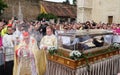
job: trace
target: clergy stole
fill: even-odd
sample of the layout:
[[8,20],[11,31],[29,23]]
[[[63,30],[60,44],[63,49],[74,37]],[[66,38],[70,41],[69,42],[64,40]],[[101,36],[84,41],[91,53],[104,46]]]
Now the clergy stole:
[[[39,50],[37,44],[37,42],[36,41],[31,39],[31,41],[35,43],[36,44],[32,44],[32,42],[30,46],[34,46],[31,48],[30,48],[33,53],[35,61],[36,71],[37,71],[37,75],[44,75],[44,74],[46,70],[46,62],[47,64],[46,54],[45,50]],[[19,71],[19,59],[16,54],[14,57],[14,66],[13,75],[20,75],[18,71]],[[24,45],[24,43],[20,43],[22,44],[18,45],[18,47],[16,47],[15,51],[16,53],[18,49]],[[32,75],[31,73],[30,75]],[[24,64],[23,63],[23,65],[24,65]]]

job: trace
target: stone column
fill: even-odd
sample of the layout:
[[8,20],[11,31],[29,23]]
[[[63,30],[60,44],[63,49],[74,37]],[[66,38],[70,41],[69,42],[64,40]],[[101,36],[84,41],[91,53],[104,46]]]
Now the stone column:
[[92,10],[92,0],[77,0],[77,22],[81,22],[82,23],[86,22],[86,21],[91,19],[92,12],[91,14]]

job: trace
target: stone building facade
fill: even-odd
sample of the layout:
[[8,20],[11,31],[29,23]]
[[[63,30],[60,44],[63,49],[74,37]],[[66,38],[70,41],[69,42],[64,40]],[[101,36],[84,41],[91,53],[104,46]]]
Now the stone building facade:
[[84,22],[88,20],[93,20],[98,23],[100,22],[105,23],[120,23],[120,0],[77,0],[77,22]]
[[1,16],[6,19],[10,19],[12,16],[19,17],[19,15],[22,15],[24,19],[29,20],[31,20],[36,19],[36,18],[40,12],[40,8],[39,1],[41,0],[3,0],[7,3],[8,7],[9,8],[6,8],[3,15]]

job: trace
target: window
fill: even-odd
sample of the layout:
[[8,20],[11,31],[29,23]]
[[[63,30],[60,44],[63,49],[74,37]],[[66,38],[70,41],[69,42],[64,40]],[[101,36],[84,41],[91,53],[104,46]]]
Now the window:
[[113,16],[108,16],[108,23],[111,24],[112,24],[113,20]]

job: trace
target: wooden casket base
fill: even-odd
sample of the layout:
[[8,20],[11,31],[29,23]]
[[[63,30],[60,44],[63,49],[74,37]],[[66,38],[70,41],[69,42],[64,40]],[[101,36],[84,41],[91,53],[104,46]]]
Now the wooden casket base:
[[[73,60],[69,58],[69,54],[70,52],[66,50],[59,49],[58,52],[62,52],[60,53],[64,55],[54,54],[56,55],[50,55],[49,52],[47,56],[48,60],[61,64],[70,68],[75,69],[81,66],[85,66],[86,64],[90,64],[98,61],[101,60],[108,58],[112,56],[117,55],[119,54],[119,50],[115,50],[109,51],[102,50],[92,53],[86,53],[84,54],[88,57],[86,58],[82,58],[79,60]],[[90,63],[87,63],[88,61]],[[92,54],[94,55],[89,55]],[[86,61],[87,59],[87,62]]]

